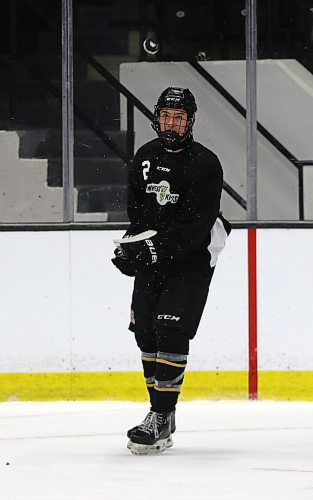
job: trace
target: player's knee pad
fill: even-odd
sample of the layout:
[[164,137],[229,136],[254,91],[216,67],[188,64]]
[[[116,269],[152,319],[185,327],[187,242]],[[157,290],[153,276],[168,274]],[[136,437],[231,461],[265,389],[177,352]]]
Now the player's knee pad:
[[160,329],[157,329],[156,338],[157,346],[157,350],[160,352],[187,354],[189,353],[189,344],[190,340],[188,336],[187,336],[179,330],[172,328],[164,328]]

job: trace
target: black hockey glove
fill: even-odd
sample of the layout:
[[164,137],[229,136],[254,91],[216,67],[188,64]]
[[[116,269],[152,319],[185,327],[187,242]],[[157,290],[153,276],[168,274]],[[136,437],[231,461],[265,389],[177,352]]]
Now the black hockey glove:
[[160,258],[160,249],[156,239],[152,235],[152,237],[132,242],[126,239],[125,242],[121,242],[121,246],[123,250],[126,254],[131,262],[133,262],[135,268],[140,271],[156,269],[158,266]]
[[111,260],[112,262],[122,274],[132,277],[135,276],[135,268],[133,264],[124,251],[120,248],[116,248],[114,252],[115,256]]

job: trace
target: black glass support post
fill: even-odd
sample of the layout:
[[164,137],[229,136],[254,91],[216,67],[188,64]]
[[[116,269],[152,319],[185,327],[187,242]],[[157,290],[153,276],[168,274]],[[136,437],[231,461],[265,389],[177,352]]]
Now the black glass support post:
[[128,98],[127,103],[127,152],[128,164],[129,162],[129,165],[133,158],[134,154],[134,107]]
[[72,222],[74,219],[74,132],[73,106],[73,15],[72,0],[62,0],[62,156],[63,190],[63,222]]
[[17,43],[16,36],[17,38],[16,9],[16,0],[11,0],[10,5],[10,44],[11,52],[10,56],[9,79],[9,117],[11,121],[16,119],[16,100],[15,91],[15,60],[17,52]]

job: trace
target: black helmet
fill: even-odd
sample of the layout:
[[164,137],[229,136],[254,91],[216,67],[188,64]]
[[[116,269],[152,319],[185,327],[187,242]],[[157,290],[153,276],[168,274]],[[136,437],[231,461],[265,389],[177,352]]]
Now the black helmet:
[[[185,89],[177,87],[169,87],[164,90],[158,99],[155,109],[152,127],[157,133],[162,143],[165,148],[173,151],[184,148],[193,141],[192,129],[195,118],[195,114],[197,110],[197,107],[194,96],[188,88]],[[160,128],[159,118],[160,114],[160,110],[166,108],[182,109],[187,112],[188,124],[185,133],[181,137],[177,132],[171,131],[162,132]]]

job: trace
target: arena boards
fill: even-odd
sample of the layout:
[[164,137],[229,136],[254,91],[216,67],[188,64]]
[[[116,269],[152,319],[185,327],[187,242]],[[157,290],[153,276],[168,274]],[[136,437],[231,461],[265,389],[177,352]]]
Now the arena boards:
[[[81,373],[30,373],[0,374],[0,401],[32,401],[81,400],[109,400],[132,401],[146,401],[147,397],[142,374],[138,372],[85,372]],[[186,371],[186,380],[179,400],[211,399],[215,400],[224,399],[248,399],[248,372],[242,371]],[[258,398],[262,400],[313,401],[313,371],[259,371],[259,389]]]

